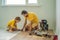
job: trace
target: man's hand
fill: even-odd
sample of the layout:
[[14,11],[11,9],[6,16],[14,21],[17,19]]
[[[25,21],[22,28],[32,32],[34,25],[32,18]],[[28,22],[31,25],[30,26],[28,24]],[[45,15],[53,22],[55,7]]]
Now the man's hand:
[[27,18],[25,18],[25,21],[22,29],[20,30],[23,31],[27,23]]
[[20,30],[23,31],[23,29]]

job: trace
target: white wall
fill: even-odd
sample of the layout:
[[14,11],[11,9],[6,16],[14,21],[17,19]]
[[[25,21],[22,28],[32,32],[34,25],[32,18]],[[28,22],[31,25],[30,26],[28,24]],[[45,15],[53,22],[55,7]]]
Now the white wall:
[[56,33],[58,36],[58,40],[60,40],[60,0],[56,0]]

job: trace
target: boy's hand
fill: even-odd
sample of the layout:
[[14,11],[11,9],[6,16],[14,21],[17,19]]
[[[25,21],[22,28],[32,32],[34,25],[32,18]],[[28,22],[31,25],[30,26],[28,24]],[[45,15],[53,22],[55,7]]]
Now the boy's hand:
[[9,30],[9,32],[14,32],[11,30]]

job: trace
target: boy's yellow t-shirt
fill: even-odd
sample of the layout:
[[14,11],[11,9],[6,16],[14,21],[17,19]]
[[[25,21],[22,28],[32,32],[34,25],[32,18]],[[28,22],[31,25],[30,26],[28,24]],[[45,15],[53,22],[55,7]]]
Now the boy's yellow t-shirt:
[[13,19],[14,20],[10,20],[8,23],[8,27],[15,28],[17,27],[15,20]]
[[28,19],[26,20],[32,21],[30,22],[34,23],[38,24],[38,17],[34,14],[36,13],[30,12],[28,12],[28,17],[24,17]]

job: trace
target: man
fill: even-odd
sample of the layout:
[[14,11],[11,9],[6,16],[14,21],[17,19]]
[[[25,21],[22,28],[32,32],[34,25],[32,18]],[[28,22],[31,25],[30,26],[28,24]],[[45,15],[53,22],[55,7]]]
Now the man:
[[[24,25],[22,29],[22,32],[25,28],[25,31],[30,31],[39,29],[38,28],[38,17],[34,14],[36,13],[30,12],[25,11],[27,10],[23,10],[21,14],[25,17],[25,21]],[[29,20],[29,24],[28,22]],[[28,24],[27,25],[27,23],[28,23]]]

